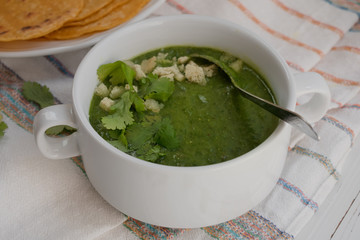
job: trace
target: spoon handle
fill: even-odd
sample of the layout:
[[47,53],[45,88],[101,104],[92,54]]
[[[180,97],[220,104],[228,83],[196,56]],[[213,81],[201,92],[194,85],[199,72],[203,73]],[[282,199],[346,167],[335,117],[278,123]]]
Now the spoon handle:
[[309,123],[303,119],[300,115],[294,112],[287,109],[283,108],[268,101],[260,98],[242,89],[235,84],[233,85],[239,90],[241,95],[271,113],[278,117],[280,119],[290,124],[291,125],[317,141],[320,140],[318,135]]
[[303,119],[300,115],[294,112],[274,104],[264,99],[258,97],[246,91],[240,87],[234,79],[233,74],[236,74],[229,66],[217,59],[213,57],[206,55],[193,54],[192,57],[195,57],[205,59],[213,63],[223,70],[229,77],[234,86],[240,91],[241,95],[264,109],[278,117],[280,119],[288,123],[312,138],[318,141],[319,140],[319,136],[308,122]]

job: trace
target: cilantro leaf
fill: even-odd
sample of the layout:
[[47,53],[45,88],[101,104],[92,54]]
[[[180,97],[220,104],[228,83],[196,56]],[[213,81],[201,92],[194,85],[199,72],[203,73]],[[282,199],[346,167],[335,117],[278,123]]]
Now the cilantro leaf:
[[122,143],[123,142],[119,140],[115,140],[113,141],[109,141],[109,143],[118,149],[124,152],[128,152],[129,151],[127,147]]
[[151,143],[147,143],[143,145],[142,146],[136,153],[139,158],[147,161],[154,162],[160,157],[165,155],[165,154],[161,152],[161,147],[158,145],[153,146]]
[[23,90],[23,94],[26,99],[30,101],[32,101],[40,105],[41,108],[44,108],[48,106],[54,105],[55,101],[53,96],[46,85],[43,86],[36,82],[31,82],[27,81],[29,82],[24,82],[22,89]]
[[115,62],[101,65],[98,69],[97,72],[98,77],[100,81],[104,81],[108,78],[112,85],[114,85],[128,83],[132,89],[132,86],[133,80],[136,74],[134,70],[129,66],[125,63],[121,61],[117,61]]
[[101,65],[97,70],[98,79],[102,82],[106,80],[106,79],[115,69],[119,68],[120,64],[121,64],[120,61],[117,61],[115,62]]
[[118,112],[114,114],[105,116],[102,118],[102,122],[105,128],[113,130],[117,129],[121,130],[126,128],[126,126],[130,124],[134,121],[132,112],[128,111],[123,113]]
[[5,132],[5,131],[8,127],[6,123],[2,121],[2,116],[0,113],[0,137],[4,136]]
[[151,140],[154,136],[158,129],[158,124],[154,124],[144,123],[140,124],[139,122],[128,127],[126,131],[126,137],[128,141],[130,147],[135,150],[139,148],[147,142]]
[[131,92],[131,99],[135,107],[136,112],[141,112],[145,111],[145,105],[144,100],[140,97],[139,96],[137,93]]
[[161,123],[160,127],[156,135],[156,142],[164,147],[168,149],[176,149],[179,145],[179,140],[176,135],[175,130],[173,127],[169,118],[164,118]]
[[175,87],[174,81],[171,81],[169,78],[163,77],[157,80],[153,81],[152,81],[151,85],[148,86],[146,90],[146,94],[145,99],[149,99],[149,98],[164,102],[166,102],[171,95],[173,94]]
[[105,128],[113,130],[117,129],[122,130],[126,128],[126,126],[132,124],[134,121],[133,114],[130,110],[130,108],[132,104],[132,102],[130,98],[130,92],[126,92],[120,97],[122,98],[109,109],[113,113],[103,117],[102,118],[101,120]]
[[45,131],[46,134],[49,135],[58,135],[62,133],[65,133],[66,131],[70,133],[75,132],[76,130],[76,128],[73,128],[69,126],[63,125],[57,125],[59,126],[55,126],[50,128]]
[[[35,82],[31,82],[27,81],[29,82],[24,82],[22,89],[23,96],[28,100],[36,103],[39,104],[40,108],[44,108],[55,104],[55,100],[54,97],[47,86],[39,84],[40,83]],[[58,135],[62,133],[66,133],[66,131],[71,132],[77,131],[76,130],[76,129],[68,126],[62,125],[58,125],[60,126],[55,126],[50,128],[46,130],[46,134],[49,135]]]
[[123,145],[127,148],[128,148],[128,142],[125,136],[125,130],[122,130],[120,135],[119,138],[119,139]]

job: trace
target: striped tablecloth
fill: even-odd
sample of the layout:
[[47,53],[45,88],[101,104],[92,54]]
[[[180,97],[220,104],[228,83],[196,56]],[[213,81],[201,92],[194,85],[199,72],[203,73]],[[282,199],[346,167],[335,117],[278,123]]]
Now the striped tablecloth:
[[360,25],[357,21],[360,14],[360,2],[353,0],[304,0],[300,1],[286,0],[168,0],[152,15],[195,14],[213,16],[234,22],[250,29],[274,46],[286,60],[294,72],[314,71],[324,76],[330,88],[332,96],[331,108],[323,118],[314,125],[322,140],[318,143],[307,138],[297,141],[290,147],[285,168],[272,193],[259,205],[247,213],[223,224],[199,229],[172,229],[153,226],[128,217],[119,212],[106,203],[94,190],[87,179],[81,157],[56,161],[45,159],[36,148],[32,134],[32,123],[38,107],[24,99],[21,93],[21,88],[24,81],[34,81],[47,85],[56,97],[58,103],[71,103],[72,78],[80,61],[89,49],[41,57],[25,58],[0,58],[0,108],[5,121],[9,126],[4,137],[0,138],[0,239],[262,239],[293,239],[315,213],[341,176],[341,168],[344,159],[360,130]]

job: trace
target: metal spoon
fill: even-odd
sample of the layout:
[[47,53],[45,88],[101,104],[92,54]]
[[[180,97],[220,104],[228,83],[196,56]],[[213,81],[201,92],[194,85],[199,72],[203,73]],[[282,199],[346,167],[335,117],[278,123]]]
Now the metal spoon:
[[223,70],[229,77],[234,86],[239,90],[241,95],[264,109],[269,112],[301,131],[312,138],[318,141],[319,137],[310,124],[306,121],[298,114],[294,112],[274,104],[268,101],[258,97],[246,91],[239,86],[235,80],[236,72],[226,64],[215,58],[207,55],[193,54],[192,53],[191,57],[201,58],[213,63]]

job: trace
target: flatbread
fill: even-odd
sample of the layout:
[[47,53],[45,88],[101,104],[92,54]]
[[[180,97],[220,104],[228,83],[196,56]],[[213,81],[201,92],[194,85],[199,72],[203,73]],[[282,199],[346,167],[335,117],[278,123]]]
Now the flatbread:
[[78,21],[83,19],[93,14],[99,10],[113,1],[114,0],[84,0],[84,6],[78,15],[73,19],[70,21]]
[[96,21],[108,14],[116,8],[130,1],[131,0],[113,0],[112,2],[102,8],[98,11],[87,17],[81,20],[72,20],[72,21],[65,24],[64,26],[79,26],[86,25],[88,24]]
[[82,9],[84,4],[83,0],[66,0],[58,1],[36,0],[0,0],[0,41],[26,40],[43,36],[61,27],[66,22],[76,17]]
[[49,34],[44,37],[51,39],[70,39],[78,37],[88,33],[91,33],[99,31],[107,30],[123,23],[130,19],[139,13],[142,9],[150,0],[131,0],[125,4],[116,8],[110,13],[102,18],[94,22],[81,26],[76,26],[64,27]]

